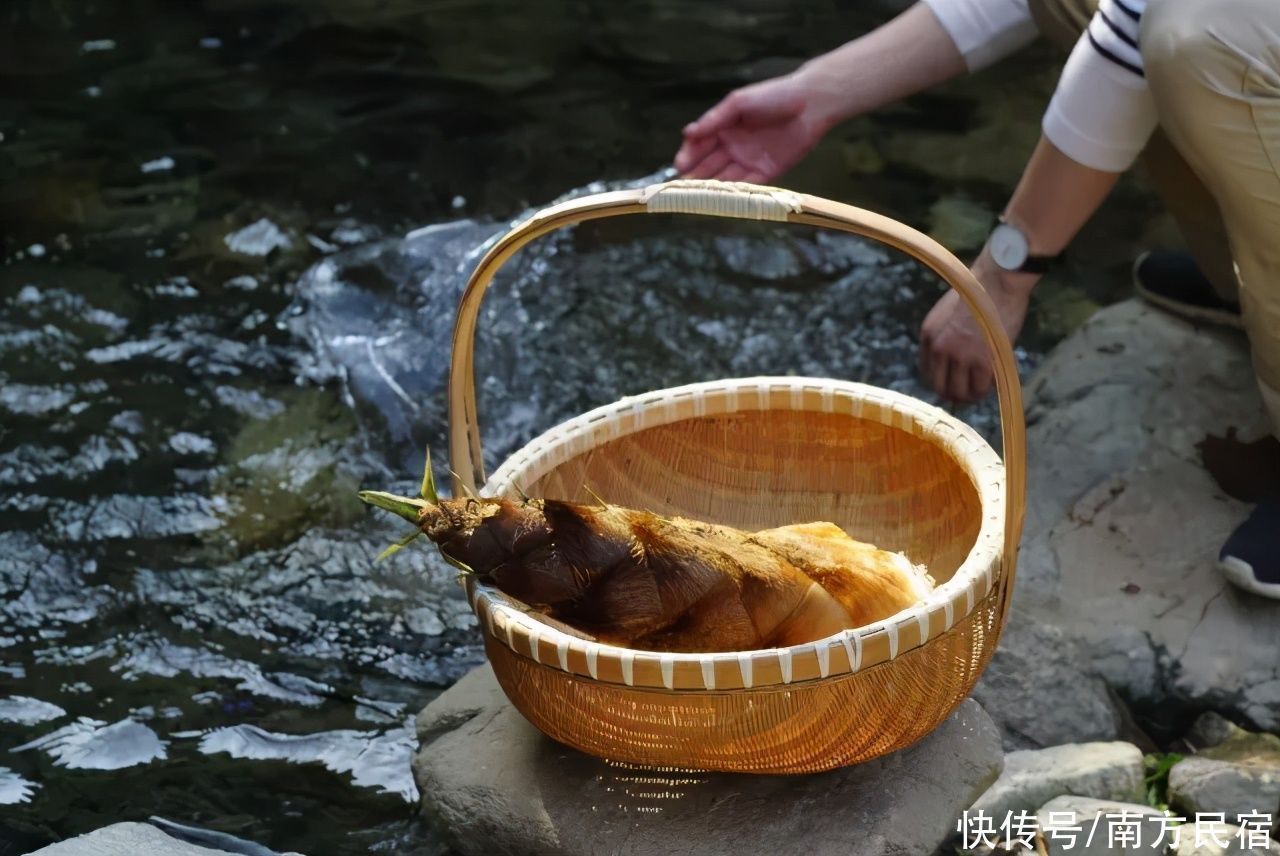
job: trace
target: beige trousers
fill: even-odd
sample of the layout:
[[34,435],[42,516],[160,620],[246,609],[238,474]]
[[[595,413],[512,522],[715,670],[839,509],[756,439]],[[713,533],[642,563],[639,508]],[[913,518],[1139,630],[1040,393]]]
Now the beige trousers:
[[[1149,85],[1156,105],[1160,125],[1141,157],[1153,183],[1170,210],[1201,269],[1223,296],[1240,302],[1260,388],[1280,436],[1280,0],[1150,0],[1141,22],[1139,41]],[[1093,13],[1097,0],[1028,0],[1041,33],[1067,51],[1074,45]]]

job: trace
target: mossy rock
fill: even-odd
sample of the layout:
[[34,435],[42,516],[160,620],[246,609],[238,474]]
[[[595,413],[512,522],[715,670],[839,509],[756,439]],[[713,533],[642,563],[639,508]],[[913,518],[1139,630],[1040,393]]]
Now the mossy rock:
[[327,390],[304,390],[285,397],[285,410],[271,417],[248,422],[228,446],[225,464],[214,483],[215,490],[225,496],[230,507],[223,530],[242,550],[265,549],[288,543],[313,526],[346,526],[359,520],[364,512],[356,497],[359,477],[342,462],[353,457],[342,450],[358,430],[352,413]]

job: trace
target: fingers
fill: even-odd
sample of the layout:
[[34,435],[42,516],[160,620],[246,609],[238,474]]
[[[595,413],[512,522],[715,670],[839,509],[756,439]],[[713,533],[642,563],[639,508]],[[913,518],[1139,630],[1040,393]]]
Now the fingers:
[[737,163],[731,163],[716,174],[714,178],[724,181],[743,181],[749,173],[749,169]]
[[732,92],[696,120],[685,126],[683,133],[687,140],[711,136],[722,130],[738,125],[755,128],[772,126],[793,119],[806,108],[806,96],[802,91],[782,80],[775,79]]
[[674,159],[674,165],[680,172],[685,173],[698,164],[718,146],[719,142],[715,135],[693,138],[686,137]]
[[686,125],[683,131],[686,138],[694,138],[708,136],[733,125],[738,121],[743,101],[743,96],[739,90],[731,93],[696,120]]
[[948,384],[946,395],[953,400],[960,402],[967,402],[972,401],[970,379],[971,373],[969,367],[955,360],[949,360],[947,376]]
[[990,366],[984,365],[970,367],[970,389],[973,400],[977,401],[986,398],[990,393],[994,384],[994,376]]
[[940,348],[932,331],[922,329],[919,353],[919,363],[920,375],[930,389],[947,399],[964,403],[977,402],[989,395],[994,385],[994,379],[989,363],[971,364],[966,361],[947,354],[945,344]]
[[940,395],[949,396],[949,378],[951,361],[945,354],[934,352],[931,356],[928,372],[926,376],[931,388]]
[[731,156],[727,150],[722,147],[717,147],[691,167],[683,173],[692,178],[711,178],[716,176],[731,163]]

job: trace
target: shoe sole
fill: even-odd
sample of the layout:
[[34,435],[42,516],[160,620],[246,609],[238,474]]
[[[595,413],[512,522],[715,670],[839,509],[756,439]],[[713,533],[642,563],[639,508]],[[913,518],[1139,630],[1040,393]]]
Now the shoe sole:
[[1252,567],[1247,563],[1233,556],[1228,556],[1220,559],[1218,565],[1219,569],[1230,583],[1247,592],[1271,599],[1280,600],[1280,584],[1272,584],[1259,582],[1254,575]]
[[1240,314],[1231,311],[1194,306],[1171,299],[1155,293],[1144,287],[1137,275],[1137,270],[1146,255],[1145,253],[1134,262],[1132,276],[1133,284],[1136,292],[1143,300],[1159,308],[1188,320],[1202,322],[1235,329],[1243,329],[1244,325]]

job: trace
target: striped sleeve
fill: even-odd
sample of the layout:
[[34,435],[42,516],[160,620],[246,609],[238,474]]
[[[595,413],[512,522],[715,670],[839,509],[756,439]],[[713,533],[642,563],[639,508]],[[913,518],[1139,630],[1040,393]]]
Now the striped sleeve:
[[1086,31],[1086,36],[1092,48],[1100,55],[1119,67],[1143,77],[1143,65],[1138,43],[1139,22],[1146,0],[1102,0]]
[[1146,0],[1101,0],[1098,10],[1069,57],[1043,120],[1043,133],[1059,150],[1078,163],[1103,171],[1120,173],[1130,166],[1147,143],[1157,123],[1154,104],[1146,84],[1138,42],[1138,26]]

